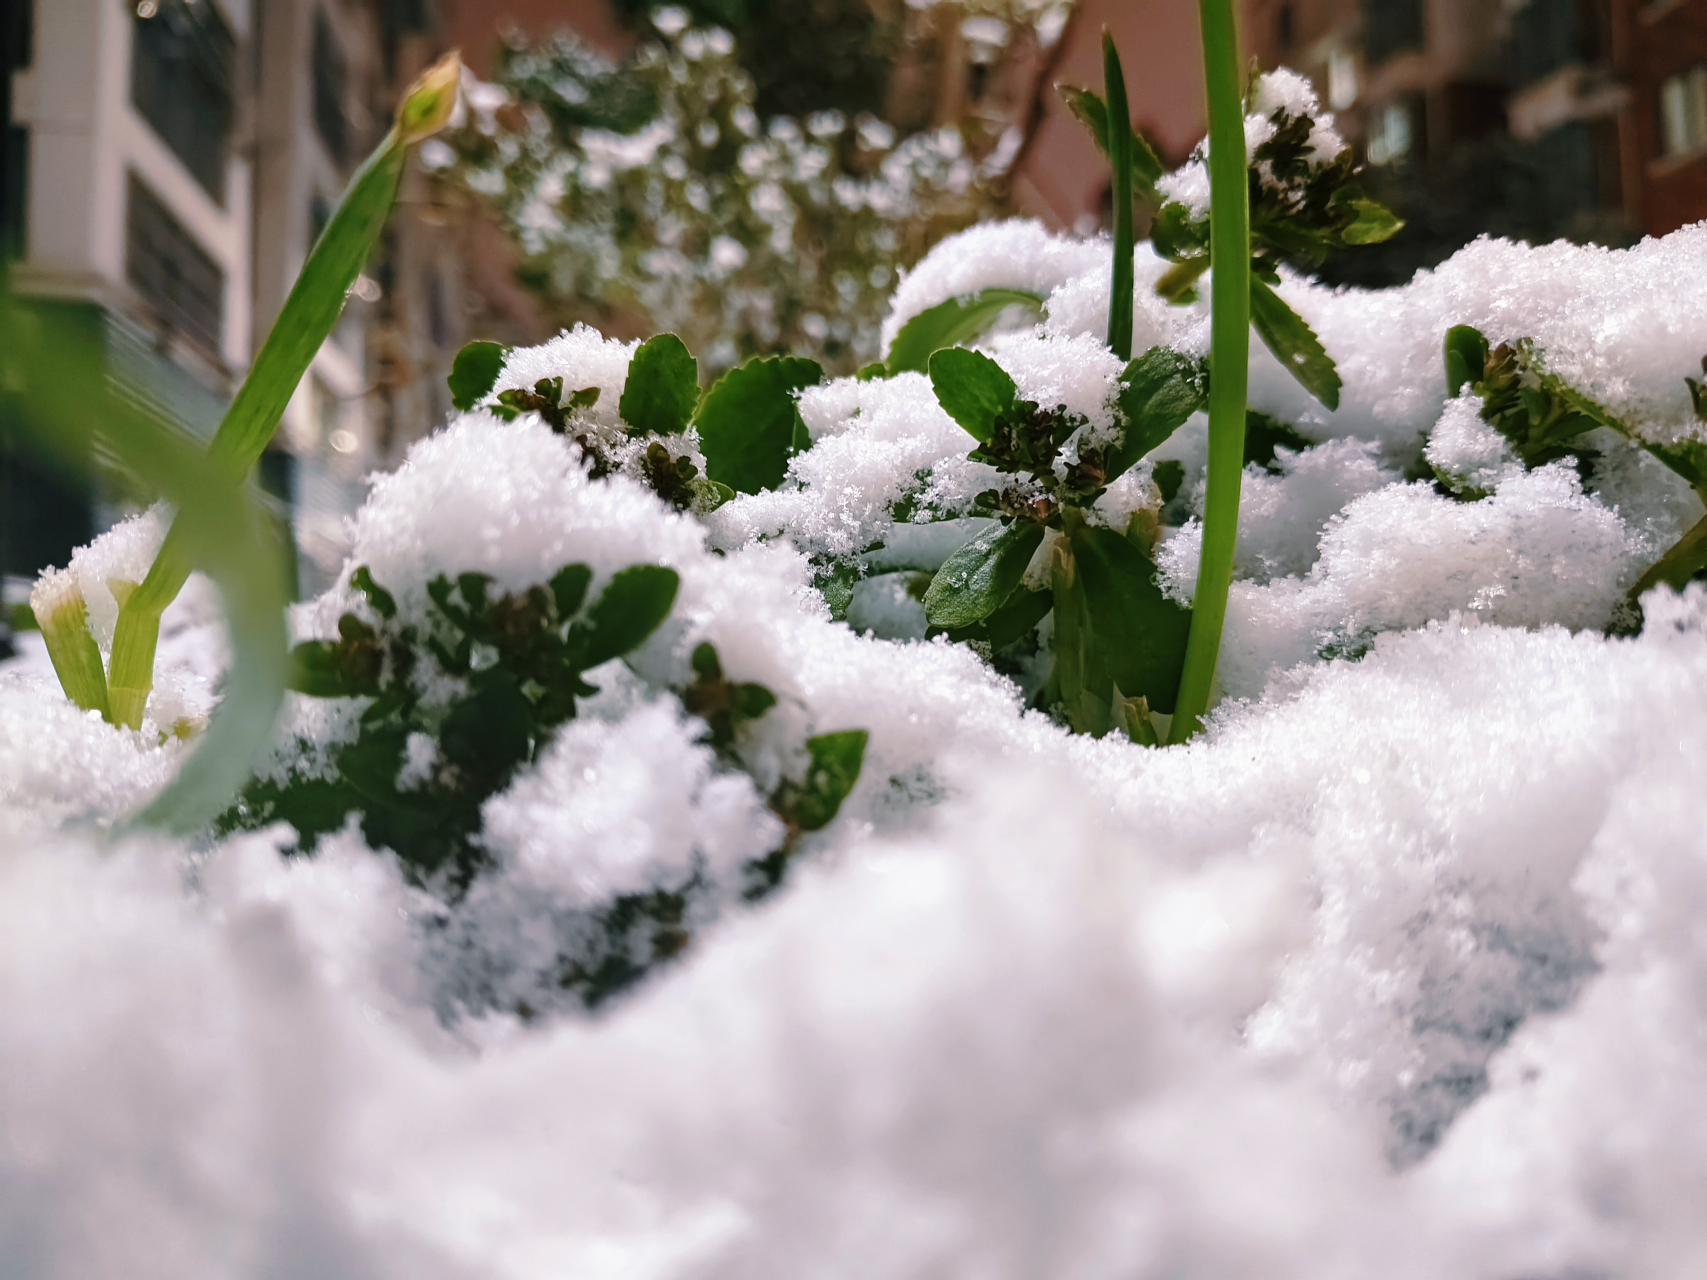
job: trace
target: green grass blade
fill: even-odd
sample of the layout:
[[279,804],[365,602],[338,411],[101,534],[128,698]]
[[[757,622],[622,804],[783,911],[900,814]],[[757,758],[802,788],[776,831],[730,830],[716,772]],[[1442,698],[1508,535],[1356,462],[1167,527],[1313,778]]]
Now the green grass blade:
[[1213,685],[1230,587],[1237,533],[1243,461],[1250,326],[1251,276],[1250,214],[1237,24],[1233,0],[1199,0],[1208,102],[1211,194],[1212,320],[1209,407],[1209,455],[1202,552],[1186,656],[1169,740],[1182,743],[1199,731]]
[[1132,354],[1134,293],[1133,144],[1129,107],[1120,60],[1112,37],[1106,29],[1103,34],[1107,120],[1108,152],[1111,164],[1114,223],[1108,346],[1120,360],[1129,362]]
[[[395,125],[356,173],[336,211],[309,256],[261,350],[220,425],[207,453],[215,476],[224,474],[227,486],[241,482],[271,438],[294,391],[338,319],[348,293],[373,250],[395,200],[409,144],[443,126],[453,108],[460,65],[453,53],[425,73],[405,96]],[[176,519],[147,577],[120,610],[108,675],[108,692],[112,722],[134,728],[139,726],[151,687],[160,616],[180,591],[193,566]]]

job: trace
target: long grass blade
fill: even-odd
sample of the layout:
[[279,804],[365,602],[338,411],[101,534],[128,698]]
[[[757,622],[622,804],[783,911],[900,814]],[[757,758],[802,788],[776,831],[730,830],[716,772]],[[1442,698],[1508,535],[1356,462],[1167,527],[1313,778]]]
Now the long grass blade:
[[1250,328],[1250,216],[1237,19],[1233,0],[1199,0],[1208,103],[1211,198],[1211,332],[1208,471],[1201,560],[1184,669],[1169,740],[1180,744],[1198,732],[1212,691],[1230,587],[1237,533],[1243,462]]
[[[338,207],[309,256],[248,375],[218,429],[207,453],[214,475],[233,487],[246,476],[271,438],[291,396],[338,319],[348,293],[373,250],[395,200],[409,144],[443,127],[454,107],[460,64],[454,52],[425,73],[405,97],[393,128],[356,173]],[[111,721],[132,728],[139,726],[150,691],[161,615],[179,593],[193,567],[185,535],[176,519],[145,580],[120,609],[107,677]]]

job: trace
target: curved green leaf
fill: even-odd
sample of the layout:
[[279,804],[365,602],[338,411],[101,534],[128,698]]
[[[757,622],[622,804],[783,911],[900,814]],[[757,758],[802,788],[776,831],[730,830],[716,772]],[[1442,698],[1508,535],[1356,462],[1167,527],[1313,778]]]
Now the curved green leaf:
[[465,345],[456,355],[447,381],[455,408],[465,412],[472,409],[490,394],[510,350],[495,341],[474,341]]
[[689,425],[699,401],[698,363],[678,336],[667,333],[655,336],[640,345],[631,360],[619,406],[619,412],[631,437],[652,433],[662,435],[679,434]]
[[1131,361],[1122,373],[1116,403],[1125,426],[1121,444],[1111,452],[1107,465],[1107,479],[1112,481],[1165,441],[1206,401],[1206,387],[1199,361],[1166,347],[1157,345]]
[[1337,409],[1342,384],[1335,365],[1310,327],[1267,284],[1253,276],[1251,283],[1251,323],[1266,345],[1279,361],[1307,391],[1331,411]]
[[805,744],[811,758],[806,781],[787,801],[788,815],[802,831],[817,831],[828,825],[858,781],[869,736],[867,730],[851,730],[810,737]]
[[590,608],[586,622],[571,627],[570,642],[578,648],[578,667],[584,671],[632,651],[647,639],[669,614],[679,587],[679,576],[673,569],[651,565],[636,565],[618,572]]
[[929,374],[939,402],[945,411],[980,444],[989,442],[997,417],[1014,407],[1018,390],[1010,377],[994,360],[980,352],[960,347],[951,347],[936,352],[930,357]]
[[747,495],[774,488],[785,478],[789,458],[800,449],[801,428],[794,394],[823,380],[821,366],[815,361],[793,357],[756,358],[724,374],[707,392],[694,418],[707,462],[707,477]]
[[1005,528],[991,527],[954,552],[935,574],[923,600],[930,625],[953,629],[973,625],[988,617],[1007,601],[1019,584],[1044,535],[1043,525],[1014,523]]
[[1044,299],[1035,292],[1009,288],[992,288],[950,299],[915,316],[903,325],[892,343],[886,363],[890,375],[906,371],[925,372],[933,352],[975,339],[986,331],[1007,307],[1021,305],[1040,312]]
[[1484,378],[1490,343],[1480,331],[1469,325],[1457,325],[1449,329],[1444,340],[1444,362],[1449,397],[1456,397],[1465,386],[1480,383]]
[[[1082,524],[1071,536],[1073,571],[1080,600],[1078,634],[1082,689],[1106,708],[1117,688],[1145,698],[1152,709],[1166,713],[1174,709],[1187,643],[1191,612],[1165,596],[1156,581],[1155,566],[1138,545],[1109,529]],[[1072,692],[1063,681],[1062,694],[1072,708]],[[1057,637],[1062,614],[1057,612]]]

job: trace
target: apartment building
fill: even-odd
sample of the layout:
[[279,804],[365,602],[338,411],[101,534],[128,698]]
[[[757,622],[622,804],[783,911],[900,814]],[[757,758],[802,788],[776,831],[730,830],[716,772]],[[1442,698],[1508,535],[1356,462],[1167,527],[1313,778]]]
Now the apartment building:
[[1438,254],[1480,230],[1547,240],[1557,235],[1616,244],[1707,218],[1707,0],[1270,0],[1246,0],[1246,44],[1265,66],[1288,64],[1310,75],[1324,100],[1338,112],[1343,131],[1363,148],[1376,182],[1414,194],[1418,221],[1438,242],[1420,249]]
[[[385,130],[398,91],[438,50],[426,0],[1,0],[7,66],[0,221],[13,291],[44,306],[74,309],[100,336],[110,378],[140,402],[201,436],[210,436],[352,172]],[[345,517],[359,502],[365,472],[394,461],[409,441],[434,426],[444,407],[434,389],[458,341],[455,263],[406,203],[296,395],[259,469],[260,484],[292,522],[304,591],[321,588],[342,559]],[[112,517],[115,494],[99,480],[58,474],[33,453],[0,410],[0,565],[6,574],[27,575],[58,561]]]

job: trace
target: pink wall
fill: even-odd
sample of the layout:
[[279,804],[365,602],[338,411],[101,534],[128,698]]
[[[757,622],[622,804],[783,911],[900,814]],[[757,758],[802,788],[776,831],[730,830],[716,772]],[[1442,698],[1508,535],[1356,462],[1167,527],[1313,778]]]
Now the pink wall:
[[[1083,0],[1063,39],[1066,44],[1051,80],[1102,90],[1101,33],[1105,26],[1111,31],[1121,55],[1133,120],[1169,162],[1180,160],[1203,133],[1204,97],[1196,6],[1193,0]],[[1073,118],[1051,86],[1042,89],[1047,111],[1015,177],[1014,196],[1023,212],[1069,228],[1082,216],[1099,217],[1108,182],[1108,167],[1083,127]]]

